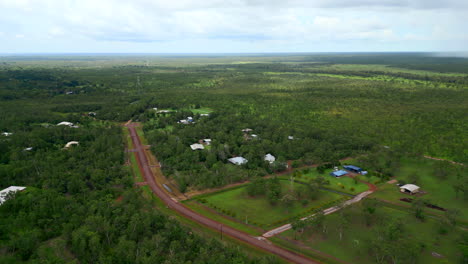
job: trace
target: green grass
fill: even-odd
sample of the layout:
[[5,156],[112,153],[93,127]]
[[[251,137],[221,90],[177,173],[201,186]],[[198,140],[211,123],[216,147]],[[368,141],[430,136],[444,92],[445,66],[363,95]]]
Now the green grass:
[[217,221],[224,224],[252,235],[254,236],[258,236],[262,234],[262,230],[257,229],[252,227],[252,226],[247,225],[234,220],[231,220],[219,214],[210,211],[206,209],[203,205],[198,202],[194,200],[191,200],[184,203],[186,206],[200,214],[209,218]]
[[189,111],[193,112],[195,114],[209,114],[213,112],[215,110],[213,110],[209,108],[204,107],[197,109],[194,108],[190,109],[186,109]]
[[[457,209],[460,211],[462,220],[468,221],[468,204],[462,197],[461,193],[457,199],[453,186],[456,182],[456,175],[448,175],[446,179],[439,179],[434,176],[434,165],[441,162],[427,159],[419,159],[403,159],[399,171],[395,172],[396,179],[408,182],[410,175],[415,174],[419,175],[419,180],[415,183],[422,188],[420,189],[428,193],[420,197],[429,201],[429,202],[447,209]],[[383,186],[376,193],[372,194],[373,197],[387,200],[392,202],[409,205],[406,203],[399,201],[400,198],[411,198],[409,195],[400,193],[399,188],[394,185],[386,184],[388,185]],[[439,213],[444,213],[437,210],[427,209]]]
[[[207,205],[220,211],[226,211],[234,213],[235,218],[261,227],[270,228],[278,225],[282,222],[286,222],[295,217],[303,216],[314,209],[328,206],[332,202],[344,197],[335,193],[324,191],[320,191],[320,195],[318,199],[311,202],[305,206],[303,206],[296,200],[290,207],[286,207],[280,203],[276,205],[271,205],[265,197],[249,197],[246,193],[245,187],[241,187],[203,197],[207,200]],[[284,191],[290,183],[282,183]],[[296,183],[296,188],[302,186]]]
[[[360,212],[362,209],[358,204],[350,208],[351,219],[349,227],[344,231],[342,240],[339,239],[339,232],[335,227],[339,221],[337,213],[326,216],[325,224],[329,226],[328,231],[325,237],[322,232],[315,233],[310,231],[298,235],[298,239],[306,245],[310,247],[348,262],[355,263],[374,263],[367,253],[370,246],[369,241],[374,235],[371,228],[365,225],[364,220]],[[415,241],[415,243],[424,244],[426,248],[419,257],[418,263],[455,263],[458,257],[456,242],[460,234],[458,229],[453,229],[444,235],[438,235],[439,222],[433,219],[428,219],[424,222],[417,220],[412,214],[386,207],[379,207],[377,212],[380,218],[401,218],[404,224],[404,234],[407,238]],[[290,230],[280,235],[290,239],[294,239],[294,231]],[[441,254],[448,259],[437,259],[430,256],[433,251]]]
[[[322,176],[331,183],[325,187],[329,189],[347,193],[352,194],[357,194],[368,190],[368,186],[361,182],[355,182],[355,180],[349,177],[343,176],[339,178],[334,177],[328,174],[333,170],[326,170],[324,174],[319,174],[315,168],[311,168],[309,173],[305,173],[301,178],[297,178],[298,181],[302,181],[307,182],[314,178]],[[359,176],[361,180],[367,181],[367,178]],[[283,177],[289,177],[288,175]],[[354,188],[354,191],[351,189]]]

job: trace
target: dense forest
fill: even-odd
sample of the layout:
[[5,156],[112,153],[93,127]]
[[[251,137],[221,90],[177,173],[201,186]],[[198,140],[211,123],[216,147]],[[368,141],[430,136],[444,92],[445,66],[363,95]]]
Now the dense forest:
[[[0,190],[14,184],[28,188],[0,206],[0,263],[274,263],[273,258],[254,259],[239,250],[199,236],[162,213],[152,208],[133,185],[130,169],[125,164],[125,146],[120,123],[131,120],[143,122],[146,136],[161,164],[165,175],[175,180],[183,193],[191,188],[203,189],[260,177],[286,168],[287,162],[294,167],[315,164],[337,164],[339,160],[348,157],[361,157],[362,162],[379,171],[379,176],[389,178],[399,166],[397,157],[427,155],[464,163],[468,161],[467,145],[468,59],[442,58],[419,54],[359,54],[352,56],[302,54],[293,56],[225,57],[170,57],[84,58],[0,57],[0,131],[13,134],[0,136]],[[203,150],[191,150],[190,145],[209,138],[212,143]],[[227,159],[239,156],[249,161],[241,166],[230,164]],[[272,164],[263,159],[268,152],[277,158]],[[78,127],[56,126],[62,121],[73,122]],[[65,143],[77,140],[80,144],[64,150]],[[179,121],[193,116],[193,122],[185,124]],[[468,194],[467,185],[463,183],[460,192]],[[248,59],[250,63],[235,63]],[[157,110],[172,110],[166,114]],[[253,131],[243,132],[247,127]]]

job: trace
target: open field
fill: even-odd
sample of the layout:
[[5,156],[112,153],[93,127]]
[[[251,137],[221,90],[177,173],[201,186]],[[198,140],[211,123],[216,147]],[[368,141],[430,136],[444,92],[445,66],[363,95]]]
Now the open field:
[[[408,183],[413,182],[418,185],[425,194],[414,197],[410,195],[401,193],[397,186],[388,184],[384,186],[377,192],[371,195],[373,197],[383,199],[391,202],[408,206],[411,204],[400,201],[401,198],[421,198],[435,205],[448,209],[455,209],[459,211],[461,216],[464,221],[468,221],[468,205],[462,194],[455,191],[454,186],[461,183],[457,179],[456,170],[463,172],[465,168],[459,165],[450,165],[454,170],[448,171],[446,176],[438,177],[434,175],[436,166],[443,162],[421,158],[419,159],[403,159],[400,168],[395,175],[395,179]],[[439,214],[444,212],[432,209],[427,209]]]
[[[371,242],[382,232],[377,223],[369,227],[365,223],[364,217],[361,212],[362,209],[360,205],[355,205],[345,211],[348,215],[349,223],[343,233],[343,239],[339,240],[339,232],[336,226],[339,226],[340,214],[333,214],[326,216],[325,223],[328,229],[326,234],[319,230],[314,231],[309,230],[301,234],[294,234],[294,231],[290,230],[279,236],[295,241],[295,236],[302,243],[307,246],[351,263],[375,263],[375,260],[369,252],[369,248],[375,246]],[[458,228],[448,228],[447,233],[443,234],[439,233],[441,226],[446,224],[433,219],[428,219],[422,222],[407,212],[393,209],[384,206],[377,209],[376,219],[390,217],[391,222],[399,222],[403,223],[403,235],[405,240],[414,241],[423,247],[417,257],[417,263],[456,263],[460,257],[453,245],[460,238],[461,234]],[[432,257],[431,252],[436,252],[442,255],[442,258]]]
[[[312,215],[312,210],[316,210],[320,208],[325,209],[326,206],[331,206],[332,203],[343,198],[343,196],[338,194],[326,191],[320,191],[319,198],[313,201],[309,201],[307,205],[302,205],[299,201],[295,201],[291,206],[285,206],[281,204],[271,205],[265,197],[249,197],[246,192],[245,187],[237,187],[233,189],[207,195],[203,195],[203,199],[206,200],[206,205],[219,211],[233,215],[237,219],[260,227],[267,228],[275,227],[281,223],[299,216],[306,216],[309,211]],[[282,182],[283,190],[289,189],[289,183]],[[296,188],[301,187],[299,183],[295,183]]]

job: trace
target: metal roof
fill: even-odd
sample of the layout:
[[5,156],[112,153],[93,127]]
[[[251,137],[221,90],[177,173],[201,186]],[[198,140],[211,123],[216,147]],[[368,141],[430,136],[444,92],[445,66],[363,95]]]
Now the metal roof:
[[406,184],[404,185],[399,188],[404,189],[405,189],[411,192],[413,192],[419,190],[420,187],[416,185],[412,184]]
[[271,154],[269,153],[265,155],[264,160],[269,162],[272,163],[277,159]]
[[227,160],[236,165],[240,165],[244,164],[248,162],[248,160],[242,157],[233,157],[235,158],[231,158]]
[[343,170],[337,170],[339,171],[334,171],[329,174],[332,176],[339,177],[344,175],[348,173],[347,171]]
[[6,200],[7,195],[11,192],[15,192],[24,190],[27,187],[17,186],[11,186],[1,191],[0,192],[0,205],[4,203]]
[[349,169],[358,171],[363,169],[360,169],[362,168],[352,165],[346,165],[342,167],[346,168],[344,169]]

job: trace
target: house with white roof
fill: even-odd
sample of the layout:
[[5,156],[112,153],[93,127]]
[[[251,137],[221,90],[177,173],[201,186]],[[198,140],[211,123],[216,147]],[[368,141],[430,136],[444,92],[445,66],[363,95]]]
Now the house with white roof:
[[265,155],[264,160],[269,162],[270,164],[274,162],[275,162],[276,158],[271,154],[269,153]]
[[0,205],[4,203],[9,198],[10,193],[13,194],[19,191],[26,189],[26,187],[18,186],[11,186],[5,189],[0,191]]
[[191,149],[194,150],[203,150],[204,148],[205,147],[201,144],[197,143],[190,145]]
[[74,125],[73,123],[65,121],[58,123],[57,126],[69,126],[70,127]]
[[247,163],[248,161],[248,160],[242,157],[236,157],[228,159],[228,161],[236,165],[242,165]]
[[10,136],[14,133],[6,132],[2,132],[2,135],[5,136]]
[[64,148],[66,149],[73,145],[79,145],[79,142],[77,141],[71,141],[67,143]]
[[203,139],[203,143],[207,144],[205,145],[210,145],[212,141],[211,139]]

